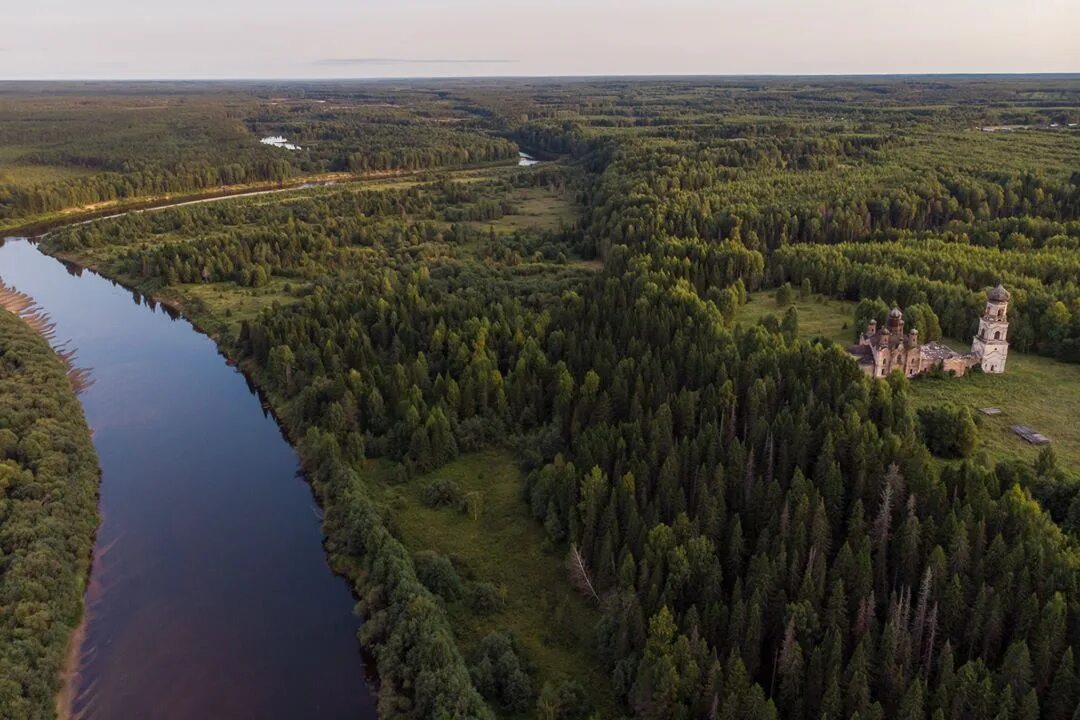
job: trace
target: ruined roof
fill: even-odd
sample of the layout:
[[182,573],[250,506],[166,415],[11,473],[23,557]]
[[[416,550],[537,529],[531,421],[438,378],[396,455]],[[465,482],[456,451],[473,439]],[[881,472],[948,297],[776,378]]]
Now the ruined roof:
[[948,347],[940,343],[934,342],[929,342],[920,346],[920,355],[924,358],[934,360],[942,360],[953,357],[959,356],[960,354]]
[[859,365],[874,365],[873,351],[869,345],[851,345],[847,347],[847,352],[853,356]]
[[988,299],[992,301],[1004,302],[1010,300],[1011,295],[1000,282],[996,287],[989,291],[988,295]]

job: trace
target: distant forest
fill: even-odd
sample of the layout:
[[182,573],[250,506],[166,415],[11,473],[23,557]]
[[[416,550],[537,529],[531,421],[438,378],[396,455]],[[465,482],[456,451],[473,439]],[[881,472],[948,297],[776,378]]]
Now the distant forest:
[[[835,342],[800,338],[797,312],[750,326],[734,319],[751,294],[766,288],[917,308],[920,322],[949,337],[970,338],[989,286],[1009,286],[1012,350],[1080,364],[1080,80],[1065,78],[783,79],[779,78],[328,84],[103,90],[85,113],[77,88],[23,102],[15,91],[0,92],[0,147],[19,165],[83,174],[0,189],[0,217],[21,218],[118,196],[334,172],[400,171],[396,179],[156,211],[67,228],[48,235],[43,247],[182,305],[263,388],[297,444],[324,508],[328,552],[356,585],[364,641],[378,664],[380,713],[387,718],[758,718],[1074,720],[1080,716],[1080,467],[1050,451],[997,462],[970,452],[971,413],[947,406],[916,412],[908,379],[868,379]],[[439,522],[529,522],[576,600],[537,607],[507,605],[509,586],[484,577],[468,559],[417,539],[417,508],[440,509]],[[526,520],[492,516],[485,497],[439,472],[490,447],[513,455]],[[602,681],[562,674],[546,653],[549,645],[576,657]],[[538,639],[513,630],[530,613],[563,637]],[[261,135],[284,134],[305,149],[293,152],[258,145]],[[532,167],[510,167],[520,148],[548,161]]]
[[[401,172],[517,159],[517,147],[506,139],[479,132],[473,116],[437,99],[396,97],[394,103],[356,102],[355,97],[315,101],[285,96],[259,104],[246,94],[227,92],[202,97],[193,108],[184,95],[163,94],[124,96],[9,95],[0,91],[0,221],[93,204],[156,195],[206,192],[233,185],[283,182],[298,176],[330,172]],[[301,149],[289,151],[259,143],[260,138],[284,134]]]

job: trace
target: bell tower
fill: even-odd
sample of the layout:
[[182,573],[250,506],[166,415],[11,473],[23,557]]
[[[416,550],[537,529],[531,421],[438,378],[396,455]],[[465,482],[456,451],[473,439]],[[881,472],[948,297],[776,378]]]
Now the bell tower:
[[988,293],[985,311],[979,322],[978,334],[973,338],[972,353],[979,358],[983,372],[999,374],[1004,372],[1009,346],[1007,339],[1008,322],[1007,317],[1007,310],[1010,294],[1003,285],[999,284]]

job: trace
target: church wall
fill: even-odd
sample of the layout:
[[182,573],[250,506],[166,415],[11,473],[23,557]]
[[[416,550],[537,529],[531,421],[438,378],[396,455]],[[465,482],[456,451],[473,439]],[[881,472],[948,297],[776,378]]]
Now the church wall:
[[973,362],[965,356],[956,356],[958,357],[947,358],[942,361],[942,370],[946,372],[952,372],[959,377],[964,375]]
[[980,320],[978,333],[973,339],[971,352],[962,355],[938,343],[919,344],[917,329],[905,335],[902,314],[897,307],[890,313],[887,327],[879,331],[875,322],[871,322],[858,339],[858,346],[869,346],[870,359],[863,356],[861,351],[852,353],[862,359],[859,366],[865,374],[875,377],[884,377],[895,371],[899,371],[909,378],[940,368],[944,372],[962,376],[971,368],[980,365],[986,373],[1004,373],[1009,344],[1007,339],[1008,323],[1007,314],[1008,292],[1000,285],[988,294],[988,303]]

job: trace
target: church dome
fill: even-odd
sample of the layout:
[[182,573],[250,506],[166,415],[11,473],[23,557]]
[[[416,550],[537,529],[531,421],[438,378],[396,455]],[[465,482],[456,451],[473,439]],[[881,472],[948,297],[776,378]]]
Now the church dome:
[[903,317],[902,312],[899,307],[894,307],[890,312],[888,317],[891,319],[898,319]]
[[1005,302],[1010,299],[1010,293],[1005,289],[1003,285],[999,283],[996,287],[989,291],[988,298],[990,301]]

